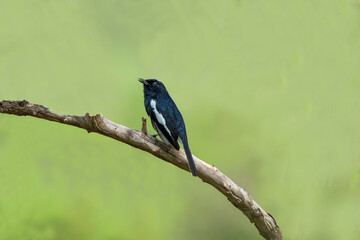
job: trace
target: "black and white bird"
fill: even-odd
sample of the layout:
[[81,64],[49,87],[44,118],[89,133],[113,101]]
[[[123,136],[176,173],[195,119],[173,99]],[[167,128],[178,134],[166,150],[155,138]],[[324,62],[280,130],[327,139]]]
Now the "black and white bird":
[[167,144],[171,144],[174,148],[178,150],[180,149],[179,142],[182,144],[186,154],[190,171],[194,177],[197,175],[197,171],[188,143],[185,125],[183,118],[180,112],[164,86],[161,82],[154,79],[146,79],[139,78],[139,82],[143,83],[144,95],[144,102],[146,111],[150,119],[151,119],[152,125],[159,135],[162,140]]

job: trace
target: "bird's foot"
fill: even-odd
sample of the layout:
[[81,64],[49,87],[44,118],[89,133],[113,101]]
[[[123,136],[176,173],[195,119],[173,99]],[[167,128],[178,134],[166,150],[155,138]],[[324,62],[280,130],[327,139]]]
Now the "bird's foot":
[[160,135],[158,134],[152,134],[154,135],[149,135],[155,138]]

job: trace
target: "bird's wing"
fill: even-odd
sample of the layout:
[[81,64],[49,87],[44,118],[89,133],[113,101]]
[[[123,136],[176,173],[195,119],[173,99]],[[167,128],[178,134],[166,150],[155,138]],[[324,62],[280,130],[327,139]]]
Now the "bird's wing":
[[180,147],[178,143],[178,136],[179,136],[176,125],[176,120],[174,117],[171,107],[170,107],[166,105],[157,104],[155,100],[151,100],[150,105],[150,107],[148,113],[153,125],[155,129],[159,134],[161,138],[164,142],[169,143],[175,148],[179,151]]

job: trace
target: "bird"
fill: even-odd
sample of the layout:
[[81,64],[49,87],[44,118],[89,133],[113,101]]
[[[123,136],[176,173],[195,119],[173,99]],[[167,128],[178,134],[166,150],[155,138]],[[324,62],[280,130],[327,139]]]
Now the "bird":
[[138,79],[143,85],[145,109],[151,121],[152,125],[164,143],[171,145],[177,150],[181,149],[178,142],[183,146],[187,159],[189,168],[192,176],[197,176],[197,171],[194,160],[189,147],[185,125],[183,118],[175,103],[170,96],[163,83],[155,79],[144,79],[140,78]]

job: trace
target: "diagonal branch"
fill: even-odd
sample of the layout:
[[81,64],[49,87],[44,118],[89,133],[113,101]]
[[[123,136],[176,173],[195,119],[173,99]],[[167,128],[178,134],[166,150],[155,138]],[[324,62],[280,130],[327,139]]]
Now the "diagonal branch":
[[[47,108],[41,105],[33,104],[25,100],[23,101],[0,101],[0,113],[10,114],[20,116],[31,116],[57,122],[82,128],[89,132],[95,132],[122,142],[148,152],[153,155],[182,169],[189,171],[185,154],[182,150],[178,151],[172,147],[141,131],[134,130],[115,123],[107,119],[100,114],[91,117],[87,112],[84,116],[66,115],[60,115],[53,113]],[[194,158],[198,172],[198,177],[215,188],[228,198],[229,201],[237,208],[242,211],[251,222],[254,223],[260,234],[266,239],[277,240],[282,239],[282,234],[273,217],[262,209],[250,196],[245,190],[237,185],[215,167],[208,164],[195,157]],[[143,129],[145,129],[143,121]]]

